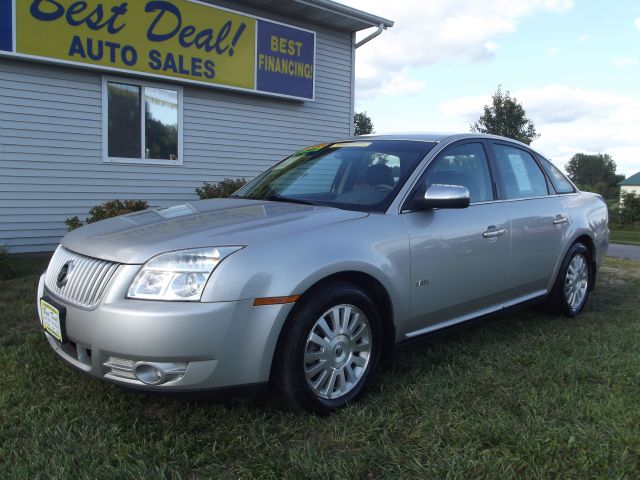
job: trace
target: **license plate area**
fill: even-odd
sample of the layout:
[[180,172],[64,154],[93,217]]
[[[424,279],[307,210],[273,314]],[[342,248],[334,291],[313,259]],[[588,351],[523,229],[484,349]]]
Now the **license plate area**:
[[66,311],[65,307],[59,305],[47,297],[40,298],[40,307],[42,322],[42,329],[62,344],[67,342],[66,331]]

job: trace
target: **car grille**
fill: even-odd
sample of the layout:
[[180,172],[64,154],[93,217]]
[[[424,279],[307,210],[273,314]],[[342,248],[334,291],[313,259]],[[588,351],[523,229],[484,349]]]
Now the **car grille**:
[[[120,264],[82,255],[72,252],[60,246],[53,255],[48,267],[45,279],[45,285],[50,292],[61,299],[77,306],[90,309],[96,306],[100,301],[110,280]],[[59,286],[58,278],[64,266],[69,263],[72,265],[68,272],[66,284]]]

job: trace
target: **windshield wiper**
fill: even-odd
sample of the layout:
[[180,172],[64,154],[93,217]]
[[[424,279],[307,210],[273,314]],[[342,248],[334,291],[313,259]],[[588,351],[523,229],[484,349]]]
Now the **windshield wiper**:
[[278,195],[271,195],[266,198],[266,200],[271,201],[282,202],[293,203],[316,206],[317,204],[313,202],[301,199],[293,198],[289,197],[285,197]]

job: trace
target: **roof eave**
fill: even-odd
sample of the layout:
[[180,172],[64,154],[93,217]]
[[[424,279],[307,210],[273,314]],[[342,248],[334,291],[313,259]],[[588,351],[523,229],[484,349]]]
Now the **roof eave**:
[[388,28],[394,25],[393,21],[347,6],[331,0],[293,0],[297,3],[306,5],[313,8],[318,8],[334,14],[349,18],[364,25],[356,30],[360,30],[372,27],[376,27],[383,26],[383,28]]
[[618,183],[619,186],[640,186],[640,172],[637,173],[623,180]]
[[298,19],[310,23],[341,31],[352,33],[375,27],[383,30],[394,25],[393,21],[329,0],[231,0],[235,3],[257,8],[264,11]]

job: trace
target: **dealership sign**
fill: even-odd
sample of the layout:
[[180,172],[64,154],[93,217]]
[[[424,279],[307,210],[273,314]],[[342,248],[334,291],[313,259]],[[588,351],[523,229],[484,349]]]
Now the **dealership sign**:
[[315,33],[310,31],[210,5],[196,0],[82,0],[0,0],[0,52],[9,55],[91,67],[178,79],[187,82],[302,99],[314,99],[315,57]]

